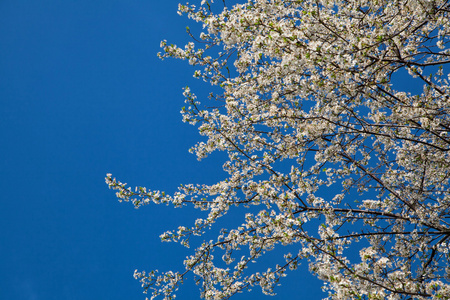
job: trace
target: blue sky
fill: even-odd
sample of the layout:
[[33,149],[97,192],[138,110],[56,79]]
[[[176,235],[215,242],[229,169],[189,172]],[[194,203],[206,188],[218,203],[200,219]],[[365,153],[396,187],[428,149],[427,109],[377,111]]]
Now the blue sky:
[[[160,61],[156,56],[162,38],[181,45],[189,40],[184,28],[192,23],[176,14],[177,1],[111,0],[85,1],[57,0],[2,0],[0,4],[0,190],[0,299],[28,300],[77,299],[144,299],[140,285],[132,276],[134,269],[152,269],[167,270],[182,267],[181,261],[189,252],[177,245],[160,243],[158,236],[165,230],[188,224],[196,219],[195,211],[152,206],[136,210],[129,204],[119,203],[103,181],[108,171],[125,182],[173,192],[180,183],[211,183],[223,176],[220,154],[200,162],[187,151],[199,138],[194,127],[182,123],[179,111],[183,105],[182,86],[189,85],[206,93],[211,86],[192,79],[192,69],[184,62],[172,60]],[[285,279],[277,297],[262,297],[259,291],[240,295],[235,299],[321,299],[320,284],[303,269]],[[187,281],[177,299],[199,299],[198,287]]]

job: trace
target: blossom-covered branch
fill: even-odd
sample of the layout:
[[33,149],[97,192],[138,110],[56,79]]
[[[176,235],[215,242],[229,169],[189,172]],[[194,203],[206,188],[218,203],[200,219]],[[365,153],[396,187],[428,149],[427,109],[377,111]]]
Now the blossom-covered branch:
[[[137,207],[153,203],[180,206],[191,205],[208,214],[187,227],[182,226],[162,234],[161,239],[195,247],[186,258],[183,272],[135,272],[146,292],[150,290],[153,296],[172,300],[180,284],[191,275],[201,287],[201,296],[206,299],[227,299],[238,293],[259,286],[265,294],[273,294],[278,283],[303,261],[309,263],[310,271],[323,280],[330,299],[450,299],[450,73],[450,2],[443,0],[358,0],[253,0],[227,7],[225,0],[219,3],[204,0],[198,5],[179,5],[179,13],[203,25],[203,32],[195,33],[188,29],[193,41],[182,47],[161,42],[163,59],[171,57],[182,59],[197,67],[194,76],[221,88],[221,92],[200,101],[189,87],[185,87],[186,106],[181,111],[184,121],[196,126],[205,139],[190,150],[201,160],[214,151],[224,151],[229,155],[223,166],[228,175],[214,185],[184,184],[172,195],[143,187],[131,188],[107,174],[106,182],[121,201],[130,201]],[[213,240],[206,241],[201,238],[234,206],[241,206],[245,211],[241,224],[222,229]],[[255,271],[259,258],[276,248],[288,250],[278,264]],[[360,252],[359,258],[354,257],[355,250]]]

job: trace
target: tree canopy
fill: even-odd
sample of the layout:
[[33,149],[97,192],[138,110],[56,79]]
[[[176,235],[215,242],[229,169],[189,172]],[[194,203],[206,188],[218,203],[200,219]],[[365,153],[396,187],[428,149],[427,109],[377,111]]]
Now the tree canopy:
[[[272,294],[279,281],[303,261],[309,264],[310,271],[323,281],[330,299],[450,299],[450,199],[449,188],[450,166],[450,78],[448,65],[450,61],[450,1],[440,0],[254,0],[234,5],[203,0],[199,5],[179,5],[179,12],[202,24],[203,32],[194,34],[188,29],[193,41],[182,47],[162,42],[161,58],[173,57],[187,60],[198,68],[193,75],[221,89],[200,101],[188,87],[184,91],[187,105],[182,111],[183,120],[196,126],[205,139],[190,150],[202,159],[215,151],[224,151],[228,156],[222,167],[229,175],[213,185],[192,184],[182,185],[174,195],[143,187],[131,188],[108,174],[106,180],[109,187],[116,190],[119,201],[130,201],[137,207],[152,203],[179,206],[191,205],[207,213],[192,224],[161,234],[162,241],[173,241],[189,247],[190,241],[196,249],[188,249],[183,270],[161,273],[136,271],[135,276],[153,296],[170,300],[184,279],[193,273],[201,289],[201,296],[206,299],[227,299],[235,294],[259,286],[265,294]],[[241,206],[245,212],[239,225],[232,228],[219,228],[213,240],[202,240],[220,218],[231,212],[233,206]],[[278,264],[257,273],[249,266],[276,247],[289,249]]]

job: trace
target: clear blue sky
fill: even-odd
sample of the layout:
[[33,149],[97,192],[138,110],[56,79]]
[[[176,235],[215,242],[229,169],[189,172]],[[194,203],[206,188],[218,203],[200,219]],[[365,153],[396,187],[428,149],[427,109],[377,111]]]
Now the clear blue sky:
[[[0,4],[0,190],[0,299],[16,300],[89,299],[144,299],[140,285],[132,276],[134,270],[182,268],[181,261],[189,252],[175,244],[161,244],[158,236],[165,230],[188,224],[196,219],[195,211],[152,206],[136,210],[129,204],[118,203],[113,192],[104,184],[104,176],[108,172],[133,185],[142,185],[171,192],[181,183],[211,183],[222,177],[220,154],[199,163],[187,150],[199,139],[195,128],[181,122],[179,111],[183,104],[182,87],[188,84],[207,93],[210,86],[192,78],[192,70],[185,62],[172,60],[160,61],[156,56],[162,38],[181,45],[190,39],[185,32],[186,25],[192,26],[187,19],[176,14],[177,1],[123,0],[44,0],[40,1],[18,0],[2,0]],[[323,297],[318,282],[304,269],[285,279],[277,297],[262,297],[259,291],[240,295],[235,299],[319,299]],[[198,288],[188,281],[177,299],[199,299]]]

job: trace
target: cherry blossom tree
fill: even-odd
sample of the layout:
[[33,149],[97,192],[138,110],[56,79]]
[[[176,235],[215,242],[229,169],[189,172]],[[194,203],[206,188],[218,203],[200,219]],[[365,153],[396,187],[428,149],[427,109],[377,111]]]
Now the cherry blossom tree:
[[[135,276],[153,297],[172,299],[180,284],[191,275],[201,287],[201,297],[208,299],[226,299],[239,292],[257,287],[270,296],[281,279],[303,262],[309,264],[310,271],[322,280],[330,299],[450,299],[450,197],[449,188],[450,166],[450,77],[447,66],[450,62],[450,1],[440,0],[256,0],[230,5],[224,1],[203,1],[198,5],[179,5],[179,12],[202,24],[203,31],[195,34],[188,30],[193,40],[181,48],[163,41],[161,58],[181,58],[198,68],[193,75],[216,86],[208,99],[199,100],[187,86],[184,92],[187,104],[182,110],[183,120],[196,126],[205,139],[190,150],[201,160],[214,151],[223,151],[229,156],[222,166],[228,175],[225,179],[212,185],[183,184],[174,195],[141,187],[131,188],[108,174],[105,182],[115,190],[120,201],[131,201],[136,208],[151,203],[172,205],[178,207],[190,205],[205,212],[194,223],[161,234],[161,240],[177,242],[187,247],[193,244],[181,270],[162,273],[136,271]],[[275,248],[279,251],[286,249],[283,259],[269,268],[256,271],[257,262]],[[227,214],[244,212],[239,225],[214,231],[216,221]],[[215,232],[213,240],[204,239]]]

